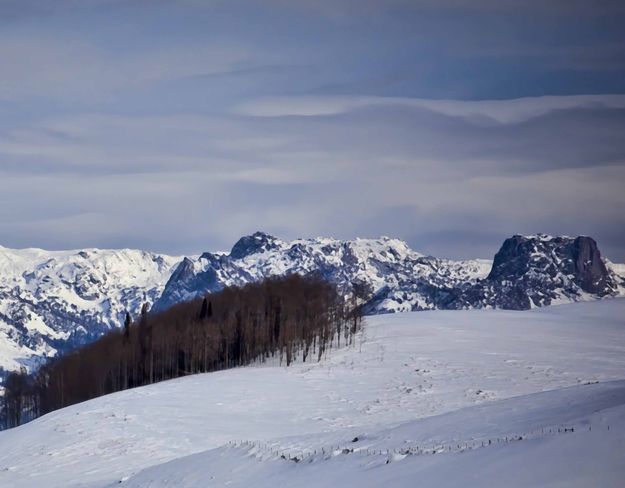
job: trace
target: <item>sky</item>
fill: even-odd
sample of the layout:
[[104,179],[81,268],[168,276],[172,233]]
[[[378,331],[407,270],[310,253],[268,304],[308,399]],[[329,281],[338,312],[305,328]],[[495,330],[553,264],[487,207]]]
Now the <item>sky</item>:
[[0,0],[0,246],[56,249],[132,247],[179,255],[229,249],[239,237],[260,229],[285,239],[320,236],[344,238],[389,236],[404,239],[416,251],[449,258],[492,257],[507,236],[538,233],[594,236],[606,258],[625,263],[625,14],[624,1],[541,0],[263,0]]

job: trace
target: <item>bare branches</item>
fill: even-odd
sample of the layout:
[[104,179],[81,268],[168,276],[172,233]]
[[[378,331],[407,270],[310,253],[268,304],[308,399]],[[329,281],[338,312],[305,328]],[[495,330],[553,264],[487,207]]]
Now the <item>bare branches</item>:
[[342,335],[346,344],[351,342],[361,323],[359,301],[344,302],[334,286],[318,278],[291,275],[287,277],[269,279],[239,288],[229,288],[204,298],[180,304],[158,314],[151,314],[145,304],[137,322],[132,323],[128,313],[122,330],[112,332],[84,348],[48,363],[34,376],[16,373],[9,375],[6,384],[5,407],[8,426],[17,425],[24,420],[23,413],[27,411],[27,418],[108,393],[190,374],[219,370],[266,360],[270,357],[278,358],[288,366],[299,356],[304,362],[315,356],[319,361],[335,341],[340,346]]

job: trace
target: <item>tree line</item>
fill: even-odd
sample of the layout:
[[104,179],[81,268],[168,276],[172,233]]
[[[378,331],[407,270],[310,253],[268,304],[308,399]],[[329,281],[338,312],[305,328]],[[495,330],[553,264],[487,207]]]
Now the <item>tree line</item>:
[[199,299],[178,304],[161,313],[150,313],[147,304],[143,306],[140,315],[134,319],[127,313],[123,326],[110,332],[87,346],[50,361],[29,376],[24,370],[6,375],[3,412],[6,428],[13,427],[50,411],[113,392],[192,374],[219,370],[271,359],[288,366],[299,356],[303,361],[318,360],[334,345],[351,344],[362,323],[362,309],[356,296],[347,301],[338,293],[335,286],[314,276],[291,276],[273,278],[239,287],[231,287]]

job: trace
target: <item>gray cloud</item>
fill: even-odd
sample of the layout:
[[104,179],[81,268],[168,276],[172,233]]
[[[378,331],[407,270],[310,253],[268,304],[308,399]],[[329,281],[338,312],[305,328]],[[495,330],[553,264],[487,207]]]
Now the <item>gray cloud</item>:
[[[261,228],[289,237],[328,234],[346,237],[388,234],[405,238],[424,252],[458,257],[483,256],[508,234],[544,232],[608,236],[606,244],[614,260],[623,258],[612,228],[624,225],[625,144],[620,136],[625,125],[625,113],[613,96],[602,101],[594,97],[591,110],[578,100],[558,100],[551,111],[530,111],[536,100],[529,100],[521,118],[500,115],[505,122],[484,124],[471,108],[470,116],[444,102],[441,110],[406,104],[375,105],[330,115],[263,117],[238,115],[204,116],[134,116],[84,115],[48,121],[28,130],[13,129],[9,137],[0,137],[0,156],[5,162],[0,191],[12,205],[0,213],[3,234],[20,236],[16,243],[31,242],[44,234],[49,244],[71,246],[140,244],[154,249],[187,252],[226,247],[240,234]],[[468,241],[448,240],[450,236],[465,234]],[[517,103],[502,102],[517,114]],[[491,111],[496,102],[483,105]]]
[[41,2],[0,0],[0,66],[0,245],[62,248],[91,246],[140,247],[174,253],[196,253],[208,249],[227,249],[239,235],[261,229],[289,238],[324,234],[347,238],[385,234],[403,238],[421,252],[454,257],[490,257],[502,239],[513,233],[583,233],[595,236],[610,259],[625,260],[625,198],[621,187],[625,178],[625,64],[620,63],[625,45],[623,2],[417,1],[193,1],[161,2],[110,0]]
[[523,122],[558,110],[578,108],[625,108],[625,95],[580,95],[563,97],[548,96],[522,99],[466,101],[460,100],[435,100],[408,98],[370,97],[281,97],[262,99],[244,103],[233,108],[234,113],[261,117],[334,115],[368,107],[385,106],[428,110],[439,114],[470,119],[474,122],[488,125],[489,122],[504,124]]

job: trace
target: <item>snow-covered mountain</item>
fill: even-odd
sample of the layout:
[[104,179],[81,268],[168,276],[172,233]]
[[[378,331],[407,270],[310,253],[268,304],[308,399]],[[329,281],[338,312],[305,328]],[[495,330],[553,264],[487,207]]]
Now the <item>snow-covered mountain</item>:
[[0,247],[0,366],[6,369],[15,369],[22,365],[29,366],[41,358],[51,356],[92,340],[111,328],[120,326],[126,310],[136,314],[144,302],[153,303],[160,295],[168,278],[180,258],[133,250],[109,250],[89,249],[78,251],[47,251],[39,249],[14,250]]
[[448,308],[477,308],[488,307],[521,310],[548,305],[620,295],[624,293],[625,278],[619,274],[621,268],[603,259],[594,239],[583,235],[575,238],[564,236],[556,237],[541,234],[533,236],[523,236],[517,235],[505,240],[502,246],[495,256],[491,271],[486,278],[468,287],[463,287]]
[[361,239],[346,241],[325,238],[305,239],[286,242],[265,233],[259,232],[238,240],[229,254],[204,253],[196,260],[185,258],[172,275],[155,307],[162,310],[175,303],[219,290],[226,286],[239,285],[268,276],[290,273],[316,273],[337,284],[340,290],[349,294],[355,289],[365,290],[368,297],[366,308],[368,314],[436,309],[499,308],[522,310],[550,304],[617,295],[623,291],[623,278],[607,267],[594,240],[588,237],[517,236],[507,239],[495,257],[494,262],[483,260],[453,261],[423,255],[410,249],[404,241],[383,237],[377,240]]
[[165,309],[177,302],[222,289],[226,286],[240,285],[270,276],[292,273],[306,274],[315,273],[336,284],[342,292],[350,293],[356,285],[372,297],[368,306],[368,313],[378,313],[442,308],[439,290],[451,290],[464,283],[471,283],[487,275],[491,267],[491,262],[487,260],[454,261],[425,256],[410,249],[406,243],[400,240],[383,237],[376,239],[359,239],[344,241],[328,238],[300,239],[288,242],[261,232],[242,237],[233,247],[229,254],[204,253],[196,260],[186,258],[172,275],[161,297],[155,304],[156,309]]
[[367,295],[366,312],[370,314],[435,309],[498,308],[519,309],[621,294],[625,293],[625,266],[612,264],[602,259],[595,241],[587,237],[515,236],[505,241],[493,262],[486,260],[455,261],[426,256],[410,249],[405,242],[392,238],[341,240],[321,238],[284,241],[262,232],[240,238],[229,253],[205,253],[198,257],[181,258],[135,250],[46,251],[37,249],[12,250],[0,247],[0,367],[15,369],[90,341],[110,329],[121,325],[125,310],[135,315],[143,302],[154,303],[155,310],[233,285],[240,285],[269,276],[291,273],[316,273],[333,282],[347,295],[355,289]]

